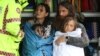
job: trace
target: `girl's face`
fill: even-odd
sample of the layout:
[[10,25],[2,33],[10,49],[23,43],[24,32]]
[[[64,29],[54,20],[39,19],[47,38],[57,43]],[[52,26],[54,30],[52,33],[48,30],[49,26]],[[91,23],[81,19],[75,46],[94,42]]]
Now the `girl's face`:
[[36,13],[36,18],[39,19],[44,19],[47,15],[48,17],[48,12],[47,14],[45,7],[41,5],[39,6],[38,6],[35,13]]
[[64,25],[65,31],[66,32],[70,32],[74,30],[75,28],[75,22],[76,21],[72,20],[70,21]]
[[68,14],[68,8],[67,10],[64,6],[60,5],[58,11],[61,18],[63,18],[67,16]]

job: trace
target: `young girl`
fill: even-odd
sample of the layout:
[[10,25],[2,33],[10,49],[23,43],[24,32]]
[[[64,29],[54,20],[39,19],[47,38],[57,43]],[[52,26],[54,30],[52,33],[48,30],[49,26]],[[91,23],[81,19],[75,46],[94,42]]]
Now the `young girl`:
[[[60,27],[60,26],[63,22],[63,20],[67,19],[64,17],[70,17],[68,16],[75,17],[75,10],[73,9],[75,9],[72,4],[66,1],[64,1],[58,4],[57,16],[53,24],[53,27],[57,29],[58,31]],[[89,45],[89,39],[85,28],[84,25],[78,22],[78,27],[82,29],[82,33],[80,38],[68,36],[70,37],[67,39],[68,44],[67,42],[67,44],[76,46],[84,48],[85,47]],[[64,37],[63,36],[59,36],[62,38],[58,38],[56,41],[57,45],[58,44],[65,41],[63,41]]]
[[[70,37],[66,37],[68,36],[75,37],[76,37],[80,38],[82,33],[81,28],[78,28],[77,26],[77,22],[74,17],[66,17],[66,18],[63,23],[63,25],[62,23],[59,29],[61,31],[57,31],[55,34],[55,36],[53,44],[54,49],[53,50],[53,56],[84,56],[84,52],[83,48],[72,45],[66,44],[66,40],[67,41],[65,38],[65,42],[60,42],[62,43],[58,44],[55,43],[57,39],[61,36],[65,36],[63,37],[67,36],[65,37],[68,38]],[[75,41],[74,39],[73,41]]]

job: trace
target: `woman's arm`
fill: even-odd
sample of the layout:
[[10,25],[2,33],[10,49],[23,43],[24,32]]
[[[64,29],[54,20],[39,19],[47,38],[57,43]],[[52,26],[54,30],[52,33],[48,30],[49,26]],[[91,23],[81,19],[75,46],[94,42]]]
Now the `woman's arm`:
[[89,43],[89,39],[87,34],[86,31],[85,27],[81,24],[79,24],[79,26],[82,30],[82,37],[80,38],[74,37],[70,37],[70,35],[67,41],[67,45],[68,44],[80,47],[84,47],[88,45]]

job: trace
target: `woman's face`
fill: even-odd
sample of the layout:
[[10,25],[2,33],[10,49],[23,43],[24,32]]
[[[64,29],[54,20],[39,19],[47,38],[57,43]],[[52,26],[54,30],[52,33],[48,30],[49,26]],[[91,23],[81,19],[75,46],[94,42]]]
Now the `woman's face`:
[[70,21],[64,25],[65,31],[66,32],[70,32],[74,30],[75,28],[75,22],[76,21],[72,20]]
[[36,13],[36,18],[39,19],[44,19],[47,15],[48,17],[48,12],[47,14],[45,7],[41,5],[39,6],[38,6],[35,13]]
[[59,14],[60,17],[63,18],[67,16],[68,14],[68,8],[67,10],[64,6],[60,5],[58,10]]

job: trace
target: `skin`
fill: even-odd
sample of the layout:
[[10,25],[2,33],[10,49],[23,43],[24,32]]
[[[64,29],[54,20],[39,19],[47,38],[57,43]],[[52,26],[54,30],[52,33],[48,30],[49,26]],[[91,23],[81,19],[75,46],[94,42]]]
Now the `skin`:
[[[68,15],[68,9],[67,9],[64,7],[60,5],[58,10],[59,14],[59,15],[61,18],[62,19]],[[60,44],[58,43],[65,42],[65,38],[66,37],[62,36],[60,37],[55,41],[58,46]]]
[[48,14],[45,9],[45,7],[44,7],[40,5],[41,6],[38,6],[35,13],[36,15],[37,20],[42,24],[45,18]]
[[68,22],[69,23],[64,25],[65,31],[66,32],[70,32],[74,30],[75,26],[75,22],[72,20]]
[[67,9],[64,7],[60,5],[59,8],[59,15],[62,19],[68,15],[68,9]]
[[[75,21],[72,20],[68,22],[68,25],[67,22],[64,26],[65,30],[64,28],[65,32],[70,32],[74,30],[75,26]],[[65,38],[65,36],[59,36],[61,37],[56,40],[56,44],[59,45],[59,43],[67,41]],[[62,39],[62,37],[63,37],[63,38]]]
[[[48,14],[45,9],[45,7],[44,7],[40,5],[41,6],[38,6],[35,13],[36,13],[36,17],[38,22],[41,24],[43,24],[44,21],[46,16],[48,16]],[[42,31],[44,30],[40,27],[37,27],[35,31],[41,36],[43,36],[44,35]]]

